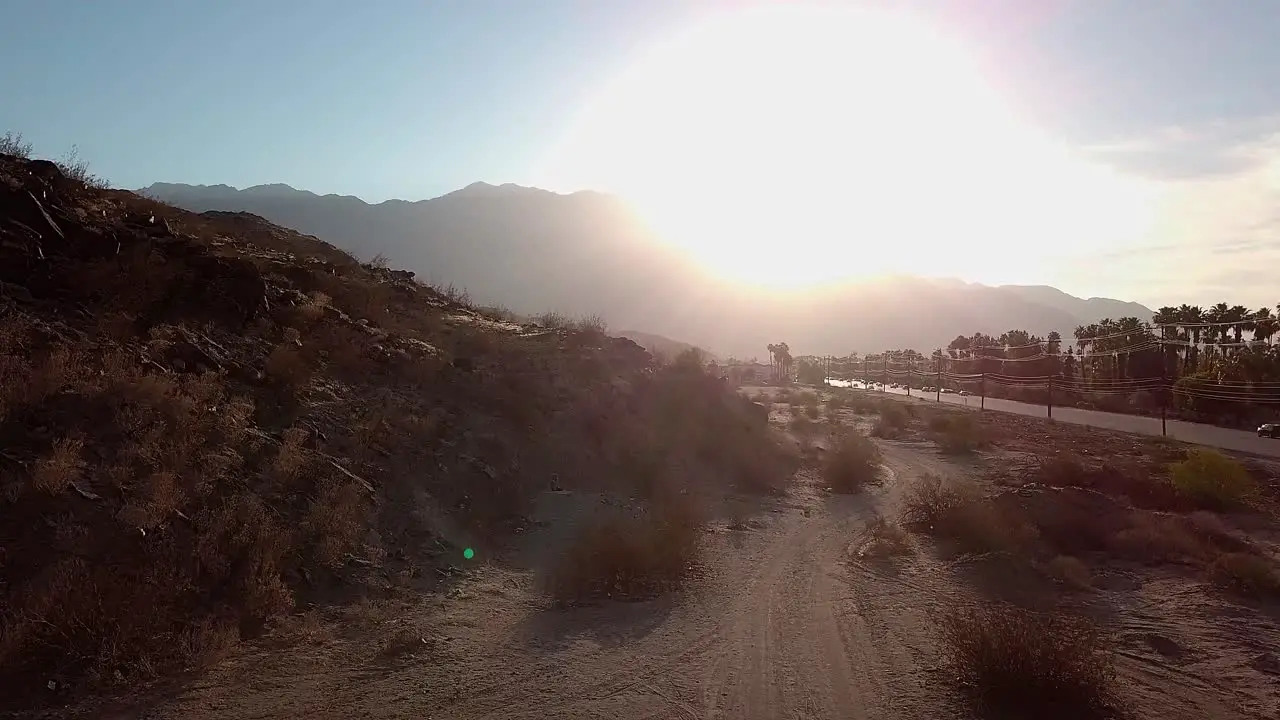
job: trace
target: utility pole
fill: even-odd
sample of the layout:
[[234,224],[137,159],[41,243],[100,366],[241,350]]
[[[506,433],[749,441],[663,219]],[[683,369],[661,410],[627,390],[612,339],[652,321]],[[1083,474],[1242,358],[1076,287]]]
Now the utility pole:
[[880,389],[883,393],[885,390],[885,385],[887,384],[888,376],[888,351],[885,351],[883,358],[884,359],[883,366],[883,374]]
[[1052,420],[1053,400],[1053,376],[1049,376],[1048,381],[1048,390],[1047,403],[1048,417]]
[[935,390],[936,392],[935,401],[940,402],[941,389],[942,357],[940,353],[936,360],[935,366],[936,374],[936,385]]
[[982,372],[980,380],[980,409],[985,411],[985,389],[986,373]]
[[[1160,344],[1160,353],[1162,364],[1160,399],[1161,421],[1162,437],[1167,437],[1167,408],[1171,394],[1167,378],[1167,359],[1164,350],[1163,341]],[[1165,329],[1162,328],[1162,335]]]

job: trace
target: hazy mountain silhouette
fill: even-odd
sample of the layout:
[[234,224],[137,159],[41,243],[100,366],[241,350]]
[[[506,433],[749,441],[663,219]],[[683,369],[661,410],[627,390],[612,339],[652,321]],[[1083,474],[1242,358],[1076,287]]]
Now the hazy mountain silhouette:
[[614,328],[637,328],[693,343],[722,355],[765,356],[768,342],[786,341],[795,353],[840,354],[909,347],[924,351],[945,345],[957,335],[980,331],[995,335],[1017,327],[1040,335],[1055,329],[1068,338],[1076,325],[1132,314],[1149,320],[1152,311],[1138,304],[1098,298],[1080,299],[1045,286],[985,286],[958,281],[897,277],[868,282],[836,284],[795,292],[768,292],[716,279],[684,253],[661,242],[620,198],[590,191],[565,195],[519,186],[476,183],[438,198],[414,202],[394,200],[372,205],[352,196],[320,195],[277,184],[245,188],[157,183],[138,192],[192,211],[227,210],[248,212],[341,246],[364,260],[384,254],[394,266],[413,270],[429,281],[466,288],[477,303],[502,305],[522,314],[552,310],[573,315],[598,314]]

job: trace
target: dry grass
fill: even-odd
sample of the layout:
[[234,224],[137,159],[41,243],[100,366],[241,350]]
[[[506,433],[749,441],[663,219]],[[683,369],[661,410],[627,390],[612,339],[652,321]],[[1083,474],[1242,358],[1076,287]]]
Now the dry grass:
[[1273,562],[1256,554],[1239,552],[1222,554],[1210,565],[1210,574],[1214,582],[1227,589],[1247,596],[1262,599],[1272,599],[1280,597],[1280,573]]
[[1114,716],[1116,685],[1114,660],[1100,631],[1085,620],[1061,615],[1034,613],[1006,605],[954,610],[941,620],[942,641],[949,662],[961,682],[984,713],[1000,717],[1100,718]]
[[832,445],[826,455],[823,470],[823,476],[827,484],[833,491],[841,493],[851,493],[858,492],[870,485],[877,485],[882,482],[881,453],[878,446],[872,441],[865,437],[852,432],[847,432],[833,438]]
[[557,312],[545,312],[532,317],[536,324],[552,329],[571,330],[582,332],[591,332],[606,333],[608,328],[607,324],[599,315],[591,315],[580,317],[574,317]]
[[84,441],[78,438],[65,438],[55,442],[49,453],[35,464],[32,474],[32,483],[36,488],[56,495],[62,492],[78,479],[85,466],[82,456]]
[[1076,557],[1064,555],[1057,555],[1046,566],[1048,573],[1057,581],[1069,587],[1080,589],[1086,589],[1092,586],[1092,578],[1088,567]]

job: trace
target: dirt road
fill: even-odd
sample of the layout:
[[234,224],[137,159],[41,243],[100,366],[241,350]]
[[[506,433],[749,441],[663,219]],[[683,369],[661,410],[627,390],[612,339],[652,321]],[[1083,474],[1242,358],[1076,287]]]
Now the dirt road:
[[[327,635],[285,655],[265,649],[225,664],[173,702],[145,713],[144,717],[219,717],[618,718],[916,718],[930,715],[948,701],[941,683],[930,681],[934,661],[928,611],[940,594],[921,592],[920,577],[905,579],[856,559],[864,522],[878,512],[891,513],[899,481],[932,460],[923,455],[907,464],[904,451],[890,457],[886,488],[860,497],[834,497],[823,491],[812,474],[800,474],[789,498],[759,506],[744,530],[730,530],[727,521],[715,522],[707,535],[703,575],[684,594],[641,603],[616,603],[565,611],[553,609],[534,591],[535,572],[484,566],[436,603],[387,609],[384,620],[342,635]],[[574,501],[553,498],[544,512],[564,511]],[[535,547],[543,540],[534,532],[527,540]]]

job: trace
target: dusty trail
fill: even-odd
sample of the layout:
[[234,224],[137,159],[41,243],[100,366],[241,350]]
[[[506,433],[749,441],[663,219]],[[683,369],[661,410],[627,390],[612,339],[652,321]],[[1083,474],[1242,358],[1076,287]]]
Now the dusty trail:
[[423,649],[393,662],[382,661],[357,638],[330,638],[288,656],[266,653],[229,662],[174,702],[144,717],[307,717],[562,718],[916,718],[936,713],[947,701],[937,682],[928,682],[932,661],[929,614],[931,573],[913,571],[909,580],[852,558],[867,518],[893,511],[899,486],[937,461],[907,448],[889,452],[887,486],[859,497],[830,497],[811,474],[801,473],[787,500],[766,502],[747,531],[728,530],[722,523],[707,536],[706,575],[681,597],[562,611],[550,609],[534,591],[531,574],[492,567],[479,570],[446,598],[430,605],[402,608],[394,620],[424,637]]

